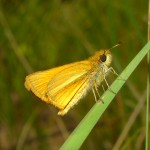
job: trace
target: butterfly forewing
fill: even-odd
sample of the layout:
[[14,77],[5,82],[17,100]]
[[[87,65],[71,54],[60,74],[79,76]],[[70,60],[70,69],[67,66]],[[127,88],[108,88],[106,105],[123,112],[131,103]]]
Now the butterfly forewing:
[[77,63],[79,64],[71,65],[58,73],[58,74],[49,81],[47,89],[47,94],[48,92],[51,96],[52,95],[56,93],[63,88],[69,84],[74,82],[76,80],[80,79],[80,77],[86,74],[91,68],[92,67],[88,67],[90,66],[86,64],[89,62],[86,61],[82,61],[84,62]]
[[[25,87],[29,90],[31,90],[37,97],[41,98],[45,102],[54,104],[55,99],[52,99],[57,92],[58,92],[74,81],[77,80],[89,70],[90,70],[89,63],[88,61],[80,61],[82,62],[73,63],[59,67],[43,71],[36,72],[26,77],[25,83]],[[56,107],[58,107],[57,104]],[[58,104],[59,106],[59,103]]]
[[44,101],[48,103],[50,103],[50,99],[48,99],[46,95],[47,87],[48,84],[53,77],[54,77],[60,72],[71,66],[75,64],[76,63],[72,63],[72,64],[65,65],[60,67],[54,68],[48,70],[36,72],[31,74],[26,77],[25,82],[25,86],[27,89],[32,91],[36,96],[40,98]]
[[83,62],[78,62],[78,64],[67,68],[64,70],[60,72],[53,78],[52,79],[49,83],[47,89],[47,95],[50,100],[51,98],[51,102],[57,107],[61,109],[63,109],[76,94],[77,92],[81,87],[82,90],[82,86],[85,82],[87,85],[88,80],[89,72],[91,68],[90,65],[87,65],[88,61],[81,61]]

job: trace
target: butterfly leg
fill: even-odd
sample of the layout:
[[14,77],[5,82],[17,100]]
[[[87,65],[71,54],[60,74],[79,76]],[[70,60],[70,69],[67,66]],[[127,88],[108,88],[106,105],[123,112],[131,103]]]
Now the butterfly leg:
[[102,84],[102,88],[104,92],[106,91],[103,85]]
[[127,81],[120,76],[119,75],[113,68],[114,67],[111,67],[107,70],[109,71],[116,75],[117,76],[121,77],[120,78],[120,80]]
[[95,92],[94,88],[92,88],[92,90],[96,103],[98,102]]
[[104,76],[104,80],[108,88],[108,90],[115,94],[116,94],[110,87],[106,79],[105,74]]
[[109,72],[109,71],[116,75],[116,76],[120,76],[119,75],[113,68],[114,67],[109,67],[111,68],[108,68],[107,72]]
[[[104,103],[98,91],[97,85],[95,80],[94,84],[94,88],[93,91],[96,103],[97,101],[98,103],[100,99],[101,102]],[[96,97],[95,91],[96,91],[99,98],[99,100],[98,101]],[[95,89],[95,90],[94,91],[94,89]]]

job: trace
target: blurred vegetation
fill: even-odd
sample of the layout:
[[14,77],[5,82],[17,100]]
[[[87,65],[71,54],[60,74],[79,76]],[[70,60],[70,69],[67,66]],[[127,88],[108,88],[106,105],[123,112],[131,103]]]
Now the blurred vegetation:
[[[125,0],[119,1],[115,1],[95,0],[91,1],[79,0],[58,0],[44,1],[30,0],[24,1],[12,0],[8,1],[0,0],[0,92],[0,149],[38,149],[42,150],[53,149],[58,149],[63,143],[68,136],[82,119],[95,102],[92,93],[90,93],[64,117],[57,116],[57,109],[48,106],[25,89],[24,84],[24,80],[26,75],[34,71],[47,69],[68,63],[88,58],[95,51],[104,48],[109,48],[121,41],[123,44],[118,48],[113,50],[113,66],[117,72],[120,72],[131,60],[138,52],[147,41],[147,17],[148,1]],[[117,96],[114,101],[109,107],[99,122],[95,127],[83,145],[81,149],[112,149],[115,144],[118,140],[120,135],[127,125],[129,118],[133,115],[132,121],[133,123],[126,138],[121,147],[125,149],[143,149],[145,137],[145,107],[143,102],[141,108],[136,107],[140,102],[145,100],[146,82],[146,78],[147,68],[145,59],[139,66],[130,78],[130,79]],[[139,109],[137,115],[134,115],[135,108]]]

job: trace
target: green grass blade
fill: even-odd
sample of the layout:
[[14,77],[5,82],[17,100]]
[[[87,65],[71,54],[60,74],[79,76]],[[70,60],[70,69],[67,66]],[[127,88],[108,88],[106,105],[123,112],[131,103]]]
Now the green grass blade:
[[148,143],[149,139],[149,108],[150,94],[150,61],[149,63],[150,57],[150,52],[148,52],[147,57],[148,68],[147,81],[147,93],[146,108],[146,138],[145,143],[146,141],[145,146],[145,150],[148,150],[149,146],[149,141]]
[[[104,100],[104,104],[98,103],[96,103],[84,118],[77,127],[68,138],[65,142],[60,149],[63,150],[67,150],[71,149],[72,150],[76,150],[80,148],[82,144],[93,128],[101,116],[108,106],[115,96],[116,95],[108,90],[103,94],[102,99]],[[115,80],[111,86],[111,89],[116,93],[119,91],[124,84],[125,82],[129,77],[141,61],[148,52],[150,48],[150,42],[148,42],[144,47],[135,57],[123,71],[118,78]],[[120,77],[121,75],[121,78],[126,79],[124,80],[120,79]]]
[[[149,107],[150,93],[150,52],[148,52],[147,57],[147,68],[148,66],[147,71],[147,92],[146,107],[146,130],[145,145],[145,150],[148,150],[149,148]],[[147,29],[148,33],[148,41],[150,41],[150,0],[148,2],[149,7],[148,5],[148,31]]]

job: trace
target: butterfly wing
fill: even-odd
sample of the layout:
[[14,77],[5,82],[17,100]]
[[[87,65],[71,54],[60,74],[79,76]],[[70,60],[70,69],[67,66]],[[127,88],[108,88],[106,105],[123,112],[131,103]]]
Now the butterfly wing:
[[47,70],[43,71],[39,71],[31,74],[26,77],[25,82],[25,87],[29,90],[30,90],[38,97],[44,101],[48,103],[49,103],[49,101],[46,95],[47,86],[50,80],[60,72],[65,69],[71,66],[75,65],[75,63],[71,63],[73,64],[70,64]]
[[[58,92],[53,93],[53,91],[49,90],[48,95],[49,96],[51,97],[53,105],[54,105],[59,108],[59,112],[58,113],[59,115],[63,115],[67,113],[70,108],[74,106],[74,105],[78,103],[78,102],[86,93],[90,86],[89,87],[90,81],[89,83],[90,78],[88,74],[87,74],[83,76],[82,76],[79,78],[60,89],[59,90]],[[48,90],[50,88],[51,90],[51,86],[49,88],[48,86]]]
[[[65,109],[69,104],[70,106],[70,102],[72,103],[76,103],[86,92],[89,87],[89,72],[91,69],[91,67],[88,61],[83,61],[81,62],[77,62],[77,64],[73,66],[67,68],[60,72],[53,78],[52,78],[48,84],[47,89],[47,95],[50,100],[51,98],[51,103],[55,106],[59,108],[61,110]],[[71,105],[70,109],[72,107]]]
[[[43,71],[36,72],[27,76],[25,80],[25,87],[29,90],[30,90],[38,97],[42,100],[48,103],[52,103],[53,104],[52,100],[50,96],[48,96],[49,90],[53,88],[50,88],[48,91],[48,87],[50,87],[50,85],[54,85],[51,87],[55,86],[56,89],[59,86],[59,90],[61,87],[60,88],[59,84],[61,85],[68,79],[69,81],[69,75],[70,77],[74,75],[75,75],[75,71],[73,71],[73,69],[74,67],[79,65],[79,69],[80,68],[78,71],[81,71],[81,68],[83,69],[84,68],[84,73],[87,68],[84,67],[87,67],[88,65],[88,61],[82,61],[80,62],[72,63],[70,64],[55,68]],[[80,77],[83,73],[80,72]],[[77,78],[77,75],[76,76]]]

